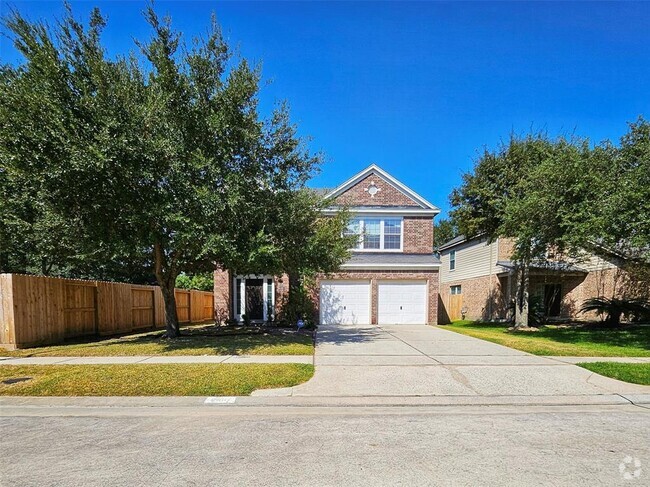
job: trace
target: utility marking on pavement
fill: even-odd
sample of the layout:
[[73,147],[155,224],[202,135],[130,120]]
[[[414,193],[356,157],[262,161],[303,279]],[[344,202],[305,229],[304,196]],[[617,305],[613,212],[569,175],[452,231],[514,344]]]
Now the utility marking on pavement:
[[204,404],[231,404],[235,403],[236,399],[236,397],[230,396],[220,396],[218,397],[207,397],[204,402]]

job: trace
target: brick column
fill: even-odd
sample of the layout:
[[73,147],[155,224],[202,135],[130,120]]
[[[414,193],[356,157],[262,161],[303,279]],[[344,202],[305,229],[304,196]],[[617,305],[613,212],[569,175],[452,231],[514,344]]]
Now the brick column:
[[438,306],[439,284],[439,275],[437,270],[436,272],[432,274],[428,281],[429,298],[428,317],[428,323],[433,325],[438,324]]
[[378,325],[378,284],[377,279],[373,278],[371,280],[371,324]]
[[214,307],[215,317],[218,319],[233,319],[232,311],[231,300],[232,283],[230,277],[230,273],[228,270],[217,268],[214,272]]

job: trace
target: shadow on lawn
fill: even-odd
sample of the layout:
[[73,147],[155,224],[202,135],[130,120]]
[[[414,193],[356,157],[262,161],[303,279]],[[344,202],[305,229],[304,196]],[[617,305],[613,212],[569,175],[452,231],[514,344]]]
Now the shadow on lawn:
[[[297,346],[314,344],[312,332],[304,331],[299,333],[292,329],[260,327],[225,326],[210,324],[208,325],[186,325],[181,328],[181,336],[173,339],[163,338],[165,331],[161,330],[110,337],[95,337],[84,340],[69,341],[62,344],[21,350],[20,357],[30,357],[64,355],[66,351],[72,355],[79,349],[87,350],[105,351],[107,355],[144,355],[171,354],[178,352],[183,355],[236,355],[248,353],[259,347]],[[93,353],[83,355],[93,356]]]
[[650,350],[650,325],[627,325],[616,329],[588,326],[560,328],[543,328],[538,332],[539,336],[563,343],[578,343],[587,342],[611,346],[628,347],[633,347]]
[[[544,326],[535,332],[508,332],[514,336],[525,336],[545,338],[558,342],[571,344],[588,343],[601,344],[607,346],[632,347],[650,350],[650,324],[626,324],[615,328],[604,327],[598,322],[591,323],[571,323],[560,326],[556,325]],[[511,325],[497,322],[475,322],[460,325],[476,329],[505,330]]]

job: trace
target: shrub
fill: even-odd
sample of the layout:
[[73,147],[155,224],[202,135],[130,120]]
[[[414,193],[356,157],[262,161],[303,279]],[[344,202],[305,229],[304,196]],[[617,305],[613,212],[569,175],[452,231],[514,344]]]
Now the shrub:
[[580,312],[587,312],[594,311],[599,315],[605,315],[605,323],[609,325],[616,326],[620,324],[623,314],[629,317],[640,316],[650,311],[650,303],[640,300],[628,300],[615,298],[597,297],[586,300],[581,307]]
[[175,287],[182,289],[205,291],[212,291],[214,286],[213,281],[213,275],[210,273],[204,273],[202,274],[189,275],[187,274],[180,274],[176,279]]
[[311,329],[314,325],[315,309],[314,304],[307,290],[304,286],[300,286],[291,291],[287,299],[282,305],[281,310],[279,314],[280,320],[294,326],[300,318],[304,321],[307,329]]

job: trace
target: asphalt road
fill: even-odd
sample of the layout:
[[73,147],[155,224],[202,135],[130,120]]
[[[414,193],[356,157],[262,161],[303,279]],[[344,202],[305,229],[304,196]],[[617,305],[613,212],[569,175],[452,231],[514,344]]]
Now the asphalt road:
[[578,486],[650,485],[650,408],[639,406],[554,406],[334,407],[260,407],[203,405],[190,407],[27,407],[3,406],[0,412],[0,484],[4,486],[209,486],[250,485],[381,486],[412,485],[477,486],[529,485]]

